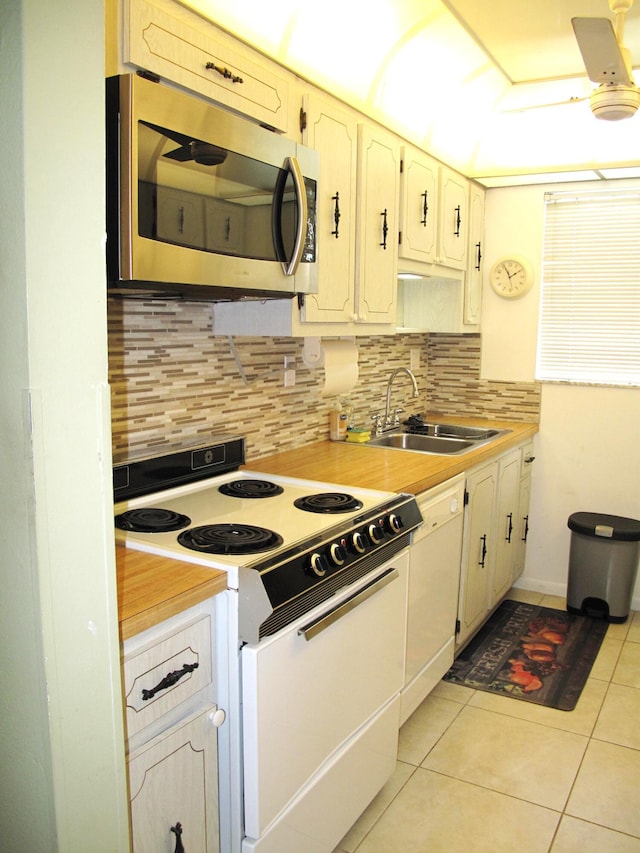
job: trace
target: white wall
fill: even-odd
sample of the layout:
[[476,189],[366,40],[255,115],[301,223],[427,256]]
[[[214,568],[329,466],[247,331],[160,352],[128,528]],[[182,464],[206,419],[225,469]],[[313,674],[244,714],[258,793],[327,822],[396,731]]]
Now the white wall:
[[[611,388],[544,383],[542,393],[540,432],[536,438],[529,539],[526,567],[520,583],[524,587],[561,595],[565,595],[570,537],[567,521],[570,514],[579,511],[603,512],[640,519],[640,442],[637,435],[640,418],[640,389]],[[569,185],[519,187],[490,190],[487,196],[482,332],[482,376],[487,379],[534,380],[543,228],[543,203],[545,190],[568,189]],[[501,299],[490,289],[487,274],[496,259],[511,253],[523,254],[533,264],[536,275],[534,287],[526,296],[514,301]],[[640,610],[640,578],[634,592],[633,607]],[[594,189],[594,183],[581,185]]]
[[104,250],[104,0],[4,0],[0,6],[1,183],[0,208],[0,383],[0,471],[0,576],[2,587],[2,617],[0,621],[0,762],[4,784],[0,805],[0,848],[28,853],[119,853],[129,846],[111,499],[110,413],[107,380],[106,305]]

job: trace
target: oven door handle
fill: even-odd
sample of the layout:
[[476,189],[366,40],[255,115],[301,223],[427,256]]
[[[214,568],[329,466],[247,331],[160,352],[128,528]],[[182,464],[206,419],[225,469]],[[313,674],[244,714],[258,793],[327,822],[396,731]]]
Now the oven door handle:
[[302,635],[308,642],[338,620],[350,612],[381,589],[399,577],[399,571],[394,568],[389,568],[383,573],[356,593],[312,622],[298,630],[298,635]]

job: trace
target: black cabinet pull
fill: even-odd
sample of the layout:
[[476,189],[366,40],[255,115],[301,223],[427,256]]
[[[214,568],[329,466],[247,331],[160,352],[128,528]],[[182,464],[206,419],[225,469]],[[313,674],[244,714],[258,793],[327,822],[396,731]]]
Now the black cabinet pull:
[[524,523],[524,527],[522,541],[525,542],[527,541],[529,526],[528,522],[529,520],[529,516],[527,515],[523,517]]
[[236,75],[225,67],[221,67],[210,61],[206,63],[205,68],[208,70],[213,70],[226,79],[230,80],[233,83],[238,83],[242,84],[244,82],[242,77]]
[[383,219],[382,232],[383,240],[380,245],[385,251],[387,247],[388,224],[387,221],[387,208],[385,208],[381,215]]
[[182,826],[180,822],[177,822],[176,825],[171,827],[170,830],[175,834],[176,838],[176,844],[174,853],[185,853],[181,838],[182,834]]
[[476,253],[476,262],[475,269],[480,272],[481,266],[481,261],[482,257],[481,248],[481,241],[476,244],[477,255]]
[[455,208],[456,218],[456,227],[454,231],[454,237],[460,237],[461,219],[461,206],[459,205]]
[[509,543],[511,542],[511,538],[513,527],[512,521],[513,517],[513,513],[509,513],[507,516],[508,522],[506,541]]
[[184,676],[190,673],[200,665],[196,662],[192,664],[185,664],[181,670],[176,670],[169,673],[153,688],[149,690],[142,689],[142,700],[145,701],[154,697],[158,692],[174,685]]
[[485,565],[485,561],[487,552],[486,541],[487,537],[485,533],[481,538],[482,545],[481,554],[481,559],[478,564],[482,567],[486,566]]
[[337,191],[335,195],[331,198],[335,202],[334,211],[334,216],[335,230],[330,233],[338,240],[339,234],[339,223],[341,216],[339,205],[339,192]]
[[422,209],[423,213],[423,217],[421,223],[425,228],[427,224],[428,206],[428,192],[426,189],[421,195],[423,202],[423,207]]

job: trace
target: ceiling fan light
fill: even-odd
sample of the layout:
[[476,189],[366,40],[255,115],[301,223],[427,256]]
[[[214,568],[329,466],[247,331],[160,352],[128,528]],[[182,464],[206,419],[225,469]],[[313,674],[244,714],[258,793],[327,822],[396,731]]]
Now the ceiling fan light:
[[596,118],[611,121],[616,121],[632,117],[640,105],[640,89],[633,87],[607,84],[599,87],[592,92],[590,99],[591,110]]

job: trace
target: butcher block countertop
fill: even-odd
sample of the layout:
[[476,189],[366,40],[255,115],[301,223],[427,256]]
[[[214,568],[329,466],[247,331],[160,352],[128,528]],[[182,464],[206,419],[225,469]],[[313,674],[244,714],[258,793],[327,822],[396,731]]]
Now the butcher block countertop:
[[356,487],[417,494],[491,459],[528,439],[538,431],[538,425],[503,421],[433,416],[432,420],[512,430],[506,434],[477,449],[459,456],[438,456],[346,442],[323,441],[256,460],[249,460],[246,467],[253,471],[283,476],[296,477]]
[[125,640],[146,629],[194,605],[227,589],[226,572],[212,569],[174,559],[162,557],[116,545],[116,560],[119,618],[121,640]]

